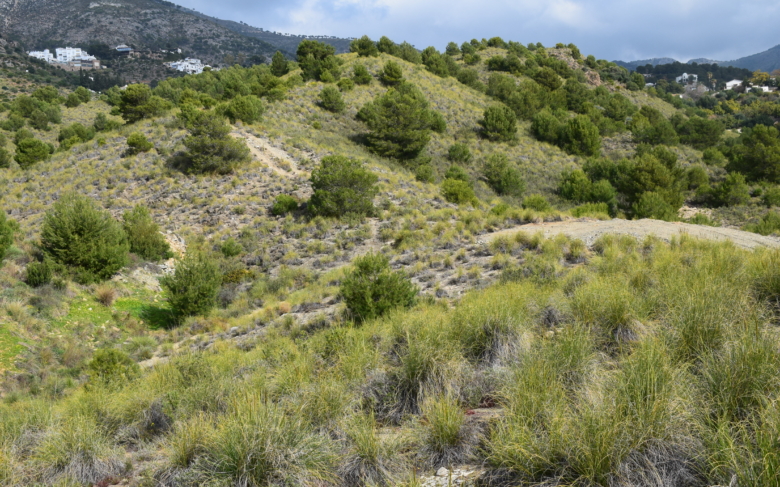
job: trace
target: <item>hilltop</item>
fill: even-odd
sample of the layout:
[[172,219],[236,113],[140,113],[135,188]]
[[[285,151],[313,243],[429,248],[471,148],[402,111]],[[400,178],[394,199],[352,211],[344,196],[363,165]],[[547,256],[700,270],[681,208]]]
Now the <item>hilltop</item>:
[[668,485],[770,484],[776,477],[780,354],[776,329],[780,252],[780,138],[774,124],[780,102],[776,94],[727,92],[682,100],[659,86],[645,89],[643,77],[568,45],[521,44],[494,38],[448,45],[445,52],[363,37],[347,55],[319,42],[301,41],[296,64],[278,56],[271,65],[239,66],[96,94],[40,81],[35,73],[0,72],[0,481],[3,485],[96,485],[443,486],[466,479],[482,485],[543,485],[644,486],[650,477]]

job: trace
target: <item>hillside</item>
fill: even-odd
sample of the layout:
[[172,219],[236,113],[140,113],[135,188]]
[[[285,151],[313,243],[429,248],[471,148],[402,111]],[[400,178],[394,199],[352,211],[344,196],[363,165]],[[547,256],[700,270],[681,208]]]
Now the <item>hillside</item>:
[[699,102],[644,87],[641,76],[567,46],[522,45],[496,38],[448,47],[447,54],[361,38],[354,53],[335,55],[317,43],[300,63],[235,67],[143,85],[109,88],[101,95],[0,73],[0,486],[343,486],[578,485],[598,487],[773,485],[777,475],[780,338],[777,331],[780,257],[780,170],[762,155],[780,153],[780,136],[768,124],[780,103],[774,94],[741,94]]
[[199,58],[213,65],[223,64],[226,55],[238,56],[242,55],[247,59],[255,57],[259,59],[269,58],[278,48],[259,39],[245,37],[212,21],[201,18],[170,3],[153,0],[123,0],[119,2],[96,2],[88,0],[70,0],[53,2],[49,0],[2,0],[0,4],[0,15],[3,19],[0,31],[4,36],[21,41],[29,50],[49,48],[65,44],[85,47],[90,44],[105,44],[112,47],[121,44],[131,45],[140,50],[152,50],[180,48],[190,56]]

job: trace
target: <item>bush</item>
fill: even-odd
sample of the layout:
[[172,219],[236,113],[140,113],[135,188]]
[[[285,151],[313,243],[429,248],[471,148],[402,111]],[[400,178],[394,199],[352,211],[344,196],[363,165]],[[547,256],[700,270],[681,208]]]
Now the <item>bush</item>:
[[379,190],[376,188],[377,176],[365,169],[362,162],[342,156],[327,156],[322,159],[321,165],[312,172],[311,180],[314,193],[309,201],[309,211],[314,215],[341,217],[349,213],[364,216],[368,216],[374,213],[373,200]]
[[7,253],[14,241],[14,235],[16,232],[17,226],[15,221],[7,219],[6,215],[4,211],[0,211],[0,262],[4,259]]
[[10,164],[12,160],[12,157],[10,153],[6,149],[1,146],[0,147],[0,169],[10,167]]
[[337,83],[338,87],[341,92],[346,92],[350,91],[354,89],[355,84],[353,80],[349,78],[341,78]]
[[372,77],[369,72],[365,65],[359,64],[355,64],[353,70],[353,75],[352,79],[356,85],[367,85],[371,83]]
[[171,107],[169,102],[157,96],[153,96],[150,87],[144,84],[131,84],[126,89],[121,92],[119,104],[119,111],[124,119],[129,123],[134,123],[144,118],[148,118],[161,115],[166,110]]
[[505,105],[493,105],[485,110],[483,118],[478,122],[482,129],[482,135],[486,138],[492,141],[514,141],[517,136],[517,119],[513,111]]
[[523,192],[525,188],[525,183],[519,169],[510,163],[506,155],[501,153],[497,153],[490,156],[484,164],[483,169],[483,174],[489,186],[498,194],[519,197]]
[[594,156],[598,154],[600,149],[601,139],[598,128],[591,122],[590,118],[584,115],[579,115],[574,118],[570,119],[562,126],[560,136],[560,142],[564,150],[568,153],[583,156]]
[[80,97],[74,93],[72,93],[67,96],[65,103],[65,106],[71,108],[78,107],[82,102]]
[[774,186],[765,190],[765,191],[762,197],[762,201],[767,207],[780,206],[780,187]]
[[549,203],[543,195],[539,194],[533,194],[523,199],[522,206],[525,209],[529,209],[541,212],[549,211],[551,207]]
[[299,206],[297,200],[291,196],[283,194],[279,194],[276,198],[271,208],[271,214],[275,216],[281,216],[293,212],[297,210]]
[[328,85],[322,89],[319,95],[320,103],[323,108],[334,113],[339,113],[343,112],[346,106],[344,101],[338,88]]
[[107,211],[98,208],[91,198],[73,193],[67,193],[61,197],[45,215],[41,231],[41,249],[56,262],[69,267],[79,282],[89,283],[108,279],[127,264],[129,246],[126,235],[122,228]]
[[318,41],[310,40],[304,40],[298,46],[296,53],[298,62],[303,74],[304,80],[316,79],[326,82],[332,82],[340,78],[339,59],[335,57],[335,47]]
[[392,61],[388,61],[384,66],[379,76],[380,81],[387,86],[395,86],[400,84],[404,81],[403,72],[400,65]]
[[379,55],[379,51],[375,42],[370,39],[366,34],[360,38],[351,41],[350,46],[350,52],[358,53],[359,56],[364,57],[376,57]]
[[734,206],[747,204],[750,200],[750,190],[743,175],[739,173],[729,173],[725,180],[715,187],[713,191],[713,196],[717,204],[724,206]]
[[222,279],[217,265],[204,254],[196,252],[190,252],[181,260],[177,262],[174,273],[160,279],[160,283],[165,292],[175,320],[180,323],[185,316],[204,315],[217,305],[217,297],[222,283]]
[[263,103],[259,98],[253,95],[240,95],[233,98],[227,105],[223,111],[232,124],[239,120],[248,124],[254,123],[260,120],[265,110]]
[[431,183],[435,182],[435,171],[433,167],[429,164],[422,164],[416,168],[415,172],[415,176],[416,180],[422,182],[427,183]]
[[449,160],[455,163],[466,164],[471,161],[471,154],[468,145],[459,143],[451,145],[448,151],[448,156]]
[[128,148],[126,152],[129,155],[133,155],[151,150],[154,146],[146,137],[143,133],[139,132],[134,132],[128,136],[127,141]]
[[127,354],[117,349],[110,348],[97,350],[93,356],[87,367],[91,375],[91,380],[100,382],[107,384],[122,385],[140,375],[140,368]]
[[50,283],[52,279],[53,271],[48,259],[44,259],[43,261],[33,261],[29,263],[26,268],[25,282],[32,287],[39,287]]
[[229,258],[237,256],[244,252],[244,247],[232,237],[229,237],[220,247],[220,251],[224,257]]
[[476,206],[478,201],[470,184],[461,180],[451,179],[448,178],[443,181],[441,185],[441,192],[446,201],[457,204],[461,204],[470,203]]
[[428,102],[420,90],[410,83],[402,83],[364,105],[358,113],[358,119],[366,123],[370,131],[366,138],[370,149],[378,155],[404,160],[415,159],[430,141],[430,132],[434,129],[440,130],[441,121],[429,107]]
[[131,210],[124,213],[123,218],[123,227],[128,239],[130,252],[150,261],[157,261],[168,258],[172,255],[169,244],[161,233],[158,224],[154,222],[147,207],[138,205]]
[[472,186],[471,178],[467,172],[462,167],[455,165],[451,165],[445,173],[445,179],[452,179],[462,181],[466,183],[470,186]]
[[108,118],[104,113],[101,112],[97,114],[93,123],[93,129],[97,132],[102,132],[107,131],[114,130],[120,127],[121,123],[114,120]]
[[340,292],[349,313],[356,321],[363,321],[378,317],[395,308],[408,308],[414,303],[418,290],[403,273],[391,270],[388,258],[381,254],[370,253],[353,260],[353,269],[347,272],[340,286]]
[[271,67],[271,72],[274,76],[279,77],[286,75],[289,71],[289,67],[288,62],[285,57],[280,51],[276,51],[276,52],[272,58]]
[[779,231],[780,231],[780,214],[774,211],[770,211],[762,217],[758,223],[745,225],[742,230],[744,230],[763,235],[770,235]]
[[40,140],[32,138],[26,138],[18,142],[14,159],[22,169],[26,169],[39,162],[48,160],[53,150],[52,146]]
[[644,218],[652,218],[667,221],[673,221],[677,220],[677,213],[673,207],[662,196],[655,192],[644,192],[641,196],[638,202],[632,206],[634,217],[639,219]]
[[238,140],[230,136],[230,128],[225,122],[223,118],[213,111],[203,111],[182,116],[188,118],[187,127],[191,134],[183,141],[188,150],[184,156],[186,161],[185,170],[189,172],[226,174],[232,172],[240,165],[250,160],[250,151],[243,140]]

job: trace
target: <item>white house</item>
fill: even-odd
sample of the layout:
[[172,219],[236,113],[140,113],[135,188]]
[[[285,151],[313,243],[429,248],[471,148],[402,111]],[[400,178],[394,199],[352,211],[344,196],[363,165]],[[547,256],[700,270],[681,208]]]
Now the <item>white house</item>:
[[693,79],[694,82],[698,82],[698,75],[694,74],[683,73],[682,75],[674,79],[678,83],[686,83]]
[[752,91],[761,92],[771,92],[770,87],[766,86],[754,86],[750,88],[749,91],[754,92]]
[[742,84],[742,80],[738,80],[734,79],[726,83],[726,90],[730,90]]
[[51,52],[47,48],[43,51],[32,51],[28,53],[29,56],[35,58],[42,60],[48,63],[52,63],[55,59]]
[[185,58],[184,60],[167,63],[166,64],[173,69],[191,74],[199,74],[203,72],[204,68],[211,66],[205,65],[198,59],[189,58]]

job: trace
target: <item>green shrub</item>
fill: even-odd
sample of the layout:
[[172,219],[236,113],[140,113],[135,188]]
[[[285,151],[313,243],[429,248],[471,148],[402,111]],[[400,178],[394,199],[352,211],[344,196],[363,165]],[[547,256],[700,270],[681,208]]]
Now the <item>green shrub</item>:
[[539,194],[532,194],[523,199],[522,206],[525,209],[530,209],[541,212],[549,211],[551,207],[549,203],[543,195]]
[[335,47],[321,42],[307,39],[301,42],[298,46],[296,53],[299,66],[302,71],[304,80],[308,80],[312,79],[327,82],[335,82],[340,76],[340,60],[335,57]]
[[673,207],[660,195],[654,192],[644,192],[638,202],[634,204],[632,208],[635,217],[640,219],[643,218],[652,218],[667,221],[673,221],[677,220],[677,213]]
[[404,160],[415,159],[430,141],[430,132],[434,129],[440,131],[441,119],[435,116],[435,112],[429,109],[429,104],[421,91],[410,83],[403,83],[390,89],[362,107],[358,113],[358,119],[366,123],[369,129],[367,140],[369,148],[378,155]]
[[148,140],[144,134],[140,132],[134,132],[128,136],[127,141],[128,148],[126,152],[128,155],[132,155],[149,151],[154,147],[152,143]]
[[289,65],[287,60],[283,54],[279,51],[276,51],[272,58],[271,67],[271,72],[274,76],[279,77],[286,75],[289,71]]
[[126,382],[134,379],[140,375],[140,367],[125,353],[120,350],[111,348],[97,350],[93,356],[87,367],[91,376],[91,380],[105,384],[124,385]]
[[582,115],[578,115],[574,118],[570,119],[562,126],[560,134],[560,143],[565,151],[571,154],[583,156],[593,156],[598,155],[600,147],[601,141],[598,128],[593,124],[588,116]]
[[322,159],[321,165],[312,172],[311,180],[314,193],[310,200],[308,208],[312,215],[341,217],[349,213],[364,216],[368,216],[374,214],[373,200],[379,190],[376,188],[377,176],[365,169],[362,162],[342,156],[327,156]]
[[165,292],[174,317],[177,322],[181,322],[186,316],[202,315],[206,314],[216,306],[217,298],[222,281],[218,266],[206,255],[196,252],[189,252],[185,257],[177,262],[174,273],[160,279],[160,283]]
[[5,212],[0,210],[0,262],[4,259],[7,253],[14,241],[14,235],[16,232],[18,226],[16,222],[7,218]]
[[19,130],[25,126],[26,122],[24,118],[19,115],[15,113],[11,113],[5,121],[0,124],[0,128],[11,132],[15,132]]
[[478,123],[482,128],[482,135],[486,138],[492,141],[514,141],[517,137],[517,118],[512,110],[505,105],[494,105],[485,109],[483,117]]
[[432,183],[435,182],[435,171],[432,165],[428,164],[422,164],[416,168],[415,173],[415,177],[417,181],[428,183]]
[[750,200],[750,189],[743,175],[739,173],[729,173],[726,177],[724,181],[717,185],[713,190],[713,196],[717,204],[724,206],[734,206],[747,204]]
[[234,257],[239,255],[244,252],[243,246],[232,237],[229,237],[220,247],[221,253],[227,258]]
[[762,217],[758,223],[752,224],[748,224],[743,227],[744,230],[763,235],[770,235],[776,232],[780,231],[780,214],[774,211],[770,211]]
[[323,108],[334,113],[342,113],[346,107],[345,103],[338,88],[328,85],[322,89],[319,95],[320,103]]
[[352,79],[356,85],[366,85],[370,84],[373,79],[365,65],[361,64],[355,64],[353,70],[353,74]]
[[441,193],[445,200],[451,203],[460,204],[471,203],[473,206],[479,203],[472,188],[469,183],[459,180],[446,178],[441,185]]
[[271,214],[275,216],[281,216],[295,211],[298,209],[299,205],[296,199],[291,196],[283,194],[281,194],[276,197],[274,202],[271,208]]
[[609,206],[605,203],[587,203],[571,209],[571,214],[575,217],[579,218],[583,217],[608,218],[610,215]]
[[457,165],[451,165],[445,173],[444,178],[462,181],[466,183],[471,187],[472,185],[471,179],[467,171],[461,167]]
[[71,108],[78,107],[82,102],[81,98],[77,95],[74,93],[72,93],[67,96],[65,103],[65,106]]
[[40,140],[31,138],[26,138],[18,142],[14,158],[17,163],[22,169],[26,169],[39,162],[48,160],[53,150],[52,146]]
[[502,153],[497,153],[490,155],[483,166],[483,175],[489,185],[497,194],[520,197],[525,189],[525,183],[519,169],[510,163],[506,155]]
[[130,252],[150,261],[157,261],[168,258],[172,255],[170,249],[170,247],[164,236],[160,232],[160,228],[152,218],[148,208],[138,205],[131,210],[124,213],[123,218],[123,227],[128,239]]
[[184,141],[187,151],[184,155],[183,165],[186,172],[227,174],[233,171],[242,164],[250,160],[250,151],[245,142],[234,138],[229,135],[231,130],[222,117],[213,111],[204,111],[191,114],[182,114],[186,121],[190,134]]
[[780,186],[772,186],[774,187],[767,188],[762,196],[762,201],[767,207],[780,206]]
[[127,264],[129,247],[126,235],[119,223],[106,211],[99,208],[91,198],[73,193],[67,193],[61,197],[45,215],[41,231],[41,249],[56,262],[70,268],[79,282],[89,283],[108,279]]
[[351,41],[350,46],[350,52],[356,52],[359,56],[364,57],[376,57],[379,55],[379,51],[375,42],[370,39],[366,34],[360,38]]
[[348,78],[341,78],[337,83],[338,87],[341,92],[346,92],[350,91],[354,89],[355,83],[352,79]]
[[10,166],[12,159],[11,153],[9,152],[4,148],[0,146],[0,169],[10,167]]
[[101,132],[115,130],[121,126],[121,123],[115,120],[109,118],[103,113],[101,112],[96,115],[92,128],[97,132]]
[[148,118],[160,115],[170,108],[171,104],[167,101],[157,96],[153,96],[150,87],[144,84],[131,84],[126,89],[121,92],[119,104],[119,111],[124,119],[129,123],[134,123],[144,118]]
[[370,253],[353,260],[353,268],[347,272],[341,283],[340,290],[348,311],[355,320],[361,321],[368,320],[381,316],[392,309],[410,307],[414,302],[418,290],[403,273],[394,271],[390,267],[388,258],[381,254]]
[[471,158],[471,153],[467,144],[457,143],[449,147],[448,152],[448,159],[455,163],[466,164],[470,162]]
[[33,261],[29,263],[26,268],[25,282],[32,287],[39,287],[51,282],[53,274],[52,267],[47,258],[42,261]]
[[403,72],[400,65],[393,61],[388,61],[384,66],[378,77],[382,83],[387,86],[396,86],[404,82]]
[[259,98],[253,95],[239,95],[230,100],[224,110],[225,114],[232,124],[239,120],[245,123],[250,124],[254,123],[260,120],[265,110],[263,103]]

